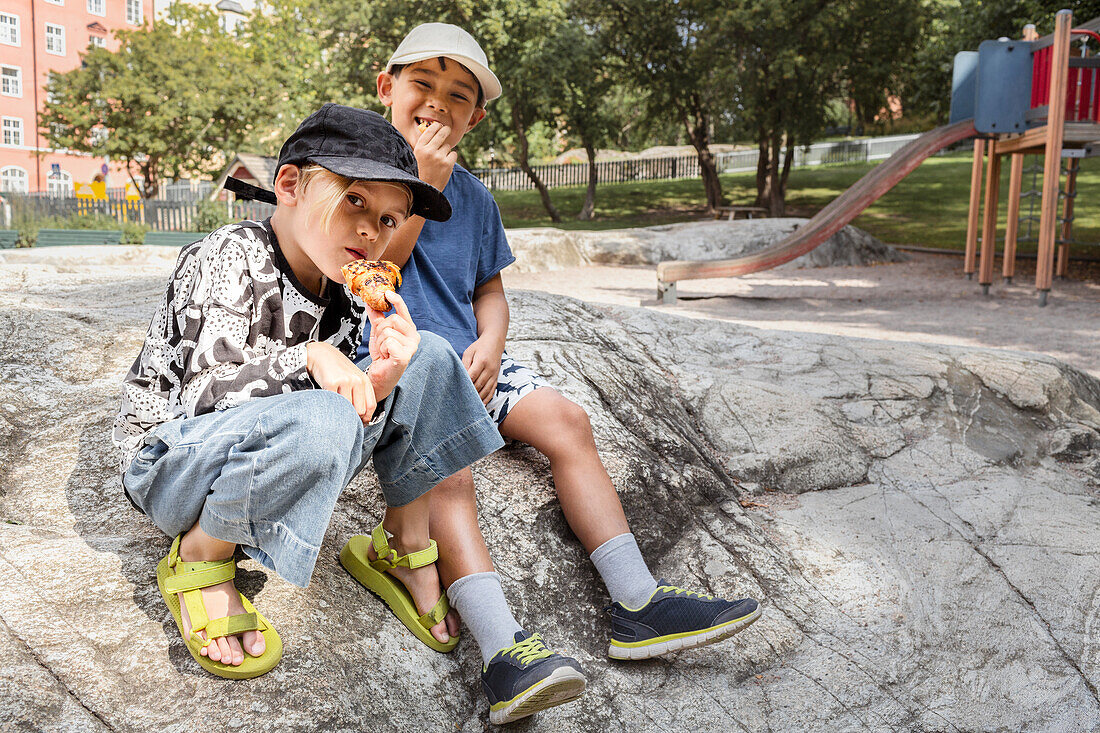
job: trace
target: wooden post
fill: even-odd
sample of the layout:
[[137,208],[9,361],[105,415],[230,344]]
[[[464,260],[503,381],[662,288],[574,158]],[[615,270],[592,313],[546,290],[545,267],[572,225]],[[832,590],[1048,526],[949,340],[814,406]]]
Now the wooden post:
[[1051,78],[1044,155],[1044,169],[1039,232],[1036,283],[1040,305],[1045,307],[1052,280],[1054,245],[1057,223],[1058,195],[1060,189],[1061,153],[1064,137],[1069,52],[1072,11],[1060,10],[1056,15],[1051,64]]
[[1007,196],[1008,200],[1008,208],[1003,253],[1003,276],[1006,282],[1011,283],[1014,276],[1019,220],[1020,200],[1024,159],[1024,154],[1014,153],[1011,157],[1009,188]]
[[1073,159],[1077,166],[1069,167],[1067,172],[1066,195],[1063,205],[1061,236],[1062,242],[1059,247],[1056,275],[1061,279],[1065,279],[1067,275],[1070,244],[1072,237],[1074,206],[1076,190],[1076,182],[1080,164],[1078,160]]
[[[1008,209],[1003,254],[1003,278],[1007,283],[1011,283],[1014,277],[1019,223],[1020,199],[1024,161],[1025,156],[1021,153],[1014,153],[1011,157],[1010,176],[1008,198]],[[1026,24],[1023,29],[1022,37],[1024,41],[1034,41],[1039,37],[1035,24]]]
[[984,294],[988,294],[992,280],[995,252],[996,225],[998,214],[998,204],[1001,156],[996,153],[996,141],[992,140],[987,142],[988,160],[986,175],[982,236],[980,256],[979,281]]
[[985,141],[979,138],[974,141],[974,154],[972,172],[966,245],[964,263],[964,272],[968,279],[972,279],[975,268],[978,224],[981,202],[983,156],[985,148]]

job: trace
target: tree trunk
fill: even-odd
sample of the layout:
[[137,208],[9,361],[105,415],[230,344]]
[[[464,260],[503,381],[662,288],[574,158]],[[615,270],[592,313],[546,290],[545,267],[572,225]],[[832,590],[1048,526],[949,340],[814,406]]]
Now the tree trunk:
[[790,171],[793,163],[793,159],[795,151],[795,145],[792,139],[788,135],[787,142],[787,149],[784,158],[780,182],[780,191],[785,204],[786,187]]
[[690,108],[684,116],[684,124],[690,140],[696,150],[706,197],[708,212],[713,214],[722,203],[722,193],[720,181],[718,177],[715,159],[709,148],[709,115],[701,105],[695,96],[691,95],[689,99]]
[[780,182],[781,152],[782,136],[777,129],[771,136],[771,151],[769,157],[768,187],[769,191],[768,206],[771,217],[781,217],[784,212],[784,202],[783,193]]
[[594,212],[595,195],[598,178],[598,172],[596,164],[596,152],[593,145],[589,141],[585,141],[584,145],[588,160],[589,169],[588,174],[588,179],[584,203],[577,219],[581,221],[589,221],[593,218]]
[[[142,197],[147,200],[153,199],[159,191],[160,185],[158,166],[156,158],[150,156],[144,164],[139,164],[139,169],[143,175]],[[134,181],[131,173],[131,179],[137,187],[137,181]]]
[[758,162],[756,176],[757,195],[754,204],[756,206],[763,207],[767,206],[768,198],[769,194],[767,189],[769,158],[769,148],[767,131],[762,127],[758,132]]
[[521,121],[515,106],[513,106],[511,115],[518,146],[518,162],[520,167],[532,182],[538,191],[544,207],[554,223],[560,223],[562,218],[552,202],[547,188],[530,165],[528,161],[528,143],[525,128]]

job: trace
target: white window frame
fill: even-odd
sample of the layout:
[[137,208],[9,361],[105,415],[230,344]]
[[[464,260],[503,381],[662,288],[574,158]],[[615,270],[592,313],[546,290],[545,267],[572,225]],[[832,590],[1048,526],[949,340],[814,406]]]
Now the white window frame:
[[[45,46],[46,52],[54,55],[65,56],[65,30],[64,26],[51,23],[45,23]],[[60,41],[60,50],[51,49],[51,30],[56,31],[53,35],[54,39]]]
[[[7,147],[22,147],[24,143],[24,127],[22,118],[5,116],[0,119],[0,145]],[[9,129],[13,134],[18,133],[18,139],[14,142],[8,142],[8,137]]]
[[[19,98],[23,96],[22,72],[21,67],[9,65],[0,65],[0,93],[4,96]],[[2,82],[12,80],[14,82],[14,91],[8,85]],[[14,76],[5,73],[3,72],[14,71]]]
[[[25,193],[29,192],[29,176],[26,170],[18,166],[11,165],[0,168],[0,192],[10,191],[20,193]],[[17,171],[21,176],[22,187],[10,189],[6,185],[9,175]]]
[[106,17],[106,0],[86,0],[87,13],[101,17]]
[[71,173],[62,169],[57,177],[51,172],[47,177],[47,194],[54,196],[71,197],[74,193],[73,178]]
[[47,3],[62,6],[64,5],[64,0],[46,0]]
[[0,12],[0,28],[5,28],[10,29],[12,41],[6,32],[0,35],[0,43],[17,47],[21,45],[20,17],[12,13],[4,13]]
[[93,34],[89,36],[89,45],[98,48],[106,48],[106,39],[104,36]]
[[142,0],[126,0],[126,22],[133,25],[142,25],[144,19],[143,14],[143,5]]

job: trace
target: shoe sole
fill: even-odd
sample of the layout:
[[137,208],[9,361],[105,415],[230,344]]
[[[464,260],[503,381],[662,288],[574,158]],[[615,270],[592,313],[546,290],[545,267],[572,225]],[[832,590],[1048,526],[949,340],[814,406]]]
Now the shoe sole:
[[608,650],[608,656],[613,659],[624,660],[642,660],[662,655],[671,652],[704,646],[721,641],[745,629],[759,618],[763,608],[759,606],[751,613],[738,619],[685,636],[674,638],[658,637],[649,642],[645,642],[630,646],[619,645],[612,641]]
[[490,722],[495,725],[506,724],[534,714],[543,710],[573,701],[582,696],[586,687],[586,679],[581,673],[570,667],[559,667],[548,676],[508,702],[504,707],[496,710],[490,709]]

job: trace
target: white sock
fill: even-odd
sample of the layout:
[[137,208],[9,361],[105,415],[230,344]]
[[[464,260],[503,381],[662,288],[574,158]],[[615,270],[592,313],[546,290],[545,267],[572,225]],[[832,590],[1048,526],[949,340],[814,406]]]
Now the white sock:
[[513,645],[515,632],[522,629],[511,612],[503,593],[500,576],[495,572],[481,572],[465,576],[453,582],[447,590],[449,602],[459,612],[463,621],[479,646],[485,665],[500,650]]
[[590,557],[606,586],[612,601],[620,604],[629,609],[637,609],[646,604],[657,588],[657,583],[648,568],[632,533],[624,533],[608,540],[593,551]]

